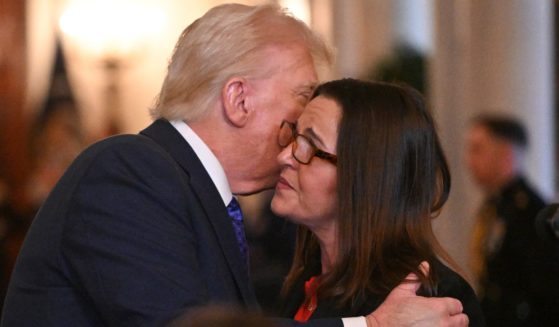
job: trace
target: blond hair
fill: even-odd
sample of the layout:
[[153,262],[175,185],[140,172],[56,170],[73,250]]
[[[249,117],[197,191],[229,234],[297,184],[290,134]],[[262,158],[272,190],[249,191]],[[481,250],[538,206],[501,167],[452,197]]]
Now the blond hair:
[[330,64],[332,60],[331,51],[322,40],[301,21],[295,18],[278,6],[273,4],[257,6],[249,6],[238,4],[225,4],[213,8],[186,28],[181,35],[176,45],[168,70],[155,106],[151,111],[152,118],[179,119],[190,121],[199,118],[209,111],[219,95],[221,89],[228,79],[234,76],[250,77],[255,75],[262,77],[271,72],[263,70],[265,60],[264,49],[271,45],[290,46],[295,44],[305,46],[313,57],[315,64]]

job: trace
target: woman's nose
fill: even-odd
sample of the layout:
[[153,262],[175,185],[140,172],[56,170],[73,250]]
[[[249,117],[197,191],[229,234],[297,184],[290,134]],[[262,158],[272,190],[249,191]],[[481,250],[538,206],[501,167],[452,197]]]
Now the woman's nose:
[[277,159],[280,165],[285,166],[283,165],[288,165],[292,166],[293,165],[295,160],[294,159],[292,155],[292,151],[293,143],[290,143],[290,144],[283,148],[281,152],[278,155]]

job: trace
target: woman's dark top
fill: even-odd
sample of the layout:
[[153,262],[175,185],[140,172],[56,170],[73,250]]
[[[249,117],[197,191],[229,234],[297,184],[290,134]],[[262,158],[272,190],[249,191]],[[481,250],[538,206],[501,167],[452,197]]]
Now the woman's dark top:
[[[440,297],[451,297],[460,300],[463,306],[463,311],[469,318],[469,326],[475,327],[480,326],[485,326],[484,318],[477,298],[471,286],[458,274],[440,262],[437,262],[431,270],[435,269],[439,277],[439,281],[437,285],[437,293],[433,296]],[[333,300],[329,299],[318,299],[318,304],[310,319],[326,318],[331,317],[341,317],[364,316],[370,313],[380,306],[384,298],[377,295],[371,294],[362,305],[355,307],[350,307],[346,306],[338,308]],[[284,317],[293,318],[301,305],[305,299],[304,283],[312,277],[320,274],[320,262],[305,269],[294,285],[292,289],[281,301],[279,314]]]

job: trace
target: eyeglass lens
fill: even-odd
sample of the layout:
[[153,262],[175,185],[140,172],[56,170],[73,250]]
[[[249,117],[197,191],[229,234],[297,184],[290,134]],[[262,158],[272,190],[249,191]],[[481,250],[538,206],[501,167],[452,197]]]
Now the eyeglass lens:
[[314,149],[307,139],[303,135],[298,135],[295,140],[294,146],[292,150],[294,157],[299,161],[303,163],[309,163],[314,153]]
[[[295,129],[295,125],[284,120],[280,126],[280,131],[278,137],[278,142],[280,146],[285,147],[289,146],[291,143],[292,147],[291,149],[293,157],[299,162],[303,164],[309,164],[311,160],[318,150],[316,148],[311,142],[308,138],[301,134],[297,134]],[[329,158],[325,158],[335,164],[335,155],[333,159]],[[324,158],[322,155],[321,158]]]
[[290,144],[293,140],[294,135],[294,131],[293,126],[289,123],[284,121],[281,126],[280,131],[278,138],[278,142],[280,146],[285,147]]

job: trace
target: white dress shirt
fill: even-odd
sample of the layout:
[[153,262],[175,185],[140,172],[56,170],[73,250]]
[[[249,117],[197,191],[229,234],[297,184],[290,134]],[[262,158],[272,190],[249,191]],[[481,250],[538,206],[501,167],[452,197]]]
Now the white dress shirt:
[[182,120],[174,120],[170,122],[173,126],[183,137],[187,141],[194,151],[212,180],[224,202],[225,206],[227,206],[233,197],[224,169],[217,158],[211,150],[197,134]]

